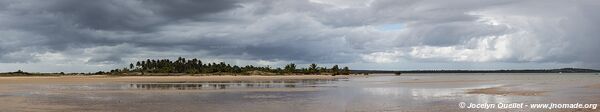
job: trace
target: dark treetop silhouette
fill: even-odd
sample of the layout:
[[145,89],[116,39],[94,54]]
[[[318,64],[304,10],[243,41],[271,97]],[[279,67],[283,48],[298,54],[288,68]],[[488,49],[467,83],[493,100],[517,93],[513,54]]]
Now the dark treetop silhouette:
[[128,68],[116,69],[110,71],[109,73],[112,74],[140,73],[142,76],[146,73],[174,73],[197,74],[204,74],[227,73],[253,75],[271,74],[275,75],[294,74],[320,74],[343,75],[350,75],[350,69],[347,67],[343,67],[341,70],[338,65],[334,65],[333,67],[329,68],[323,67],[319,67],[315,64],[310,64],[309,68],[297,68],[296,64],[292,63],[288,64],[283,68],[272,68],[268,66],[264,67],[259,66],[247,65],[242,67],[237,65],[231,65],[224,62],[216,63],[203,63],[202,61],[195,58],[190,60],[186,60],[185,58],[180,57],[174,61],[167,59],[162,59],[156,60],[152,59],[148,59],[144,61],[139,61],[135,63],[131,63]]

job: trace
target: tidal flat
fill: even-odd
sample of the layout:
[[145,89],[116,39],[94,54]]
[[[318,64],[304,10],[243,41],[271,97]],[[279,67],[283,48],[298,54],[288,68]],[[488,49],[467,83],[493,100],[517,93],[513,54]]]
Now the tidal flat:
[[507,109],[475,109],[459,108],[460,102],[481,104],[485,103],[498,104],[523,103],[527,104],[540,103],[587,103],[596,104],[600,103],[600,75],[580,73],[567,74],[549,73],[469,73],[467,74],[404,74],[397,76],[390,74],[374,74],[367,76],[336,76],[314,75],[284,76],[135,76],[122,77],[100,76],[26,77],[0,77],[0,112],[53,112],[74,111],[107,112],[124,111],[163,112],[167,111],[190,112],[204,111],[209,112],[304,112],[332,112],[347,111],[353,112],[422,111],[526,111],[530,112],[541,111],[599,111],[592,109],[533,109],[529,108]]

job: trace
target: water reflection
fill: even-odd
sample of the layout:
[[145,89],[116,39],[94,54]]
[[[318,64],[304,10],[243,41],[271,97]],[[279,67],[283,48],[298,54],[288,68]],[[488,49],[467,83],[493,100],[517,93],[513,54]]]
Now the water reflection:
[[415,100],[422,100],[437,99],[441,99],[452,98],[452,96],[456,96],[458,92],[459,93],[464,91],[460,89],[451,89],[453,88],[447,89],[429,89],[417,88],[419,89],[414,88],[416,89],[411,89],[411,94]]
[[255,88],[286,88],[309,87],[321,87],[314,85],[327,84],[331,84],[338,79],[328,80],[321,80],[311,79],[309,80],[278,80],[256,81],[213,81],[191,82],[161,82],[139,83],[133,83],[129,84],[128,88],[136,89],[155,90],[207,90],[228,89],[232,89]]
[[445,89],[423,88],[414,88],[394,87],[380,87],[376,88],[363,88],[362,90],[372,95],[384,96],[393,97],[391,98],[405,97],[409,97],[415,100],[422,100],[437,99],[452,98],[450,97],[455,96],[459,93],[463,92],[463,90],[461,89],[451,88]]

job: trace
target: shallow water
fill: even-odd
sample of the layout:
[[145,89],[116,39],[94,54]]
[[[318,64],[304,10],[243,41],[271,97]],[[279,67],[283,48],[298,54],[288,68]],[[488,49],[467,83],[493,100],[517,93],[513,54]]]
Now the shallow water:
[[319,85],[333,83],[340,80],[336,79],[332,80],[318,80],[312,79],[308,80],[279,80],[257,81],[211,81],[189,82],[190,81],[184,82],[155,82],[133,83],[129,84],[129,88],[125,89],[134,89],[157,90],[206,90],[227,89],[245,89],[268,88],[291,88],[312,87],[316,87]]
[[[132,82],[110,83],[60,84],[32,84],[10,85],[14,87],[27,88],[17,91],[0,93],[0,99],[4,97],[25,97],[30,105],[59,105],[66,108],[60,108],[52,111],[229,111],[254,111],[258,112],[271,111],[399,111],[468,111],[458,107],[459,102],[474,103],[600,103],[600,89],[594,88],[585,88],[586,85],[595,84],[600,76],[584,74],[563,75],[551,74],[411,74],[401,76],[385,75],[329,80],[278,80],[244,81],[198,82]],[[495,94],[466,94],[471,89],[490,88],[492,87],[502,87],[506,89],[517,90],[546,91],[543,95],[535,96],[503,95]],[[505,111],[574,111],[567,109],[558,110],[536,109],[514,109]],[[500,111],[496,109],[477,109],[471,111]]]

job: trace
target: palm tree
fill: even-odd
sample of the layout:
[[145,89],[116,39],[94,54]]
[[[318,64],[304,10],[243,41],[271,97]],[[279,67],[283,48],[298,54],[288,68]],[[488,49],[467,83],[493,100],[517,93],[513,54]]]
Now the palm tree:
[[149,59],[138,61],[134,64],[135,63],[130,63],[128,68],[110,70],[114,74],[121,73],[131,71],[136,71],[141,72],[144,76],[144,72],[157,73],[213,73],[217,72],[238,73],[242,73],[248,71],[256,71],[271,72],[279,74],[290,73],[303,73],[307,74],[309,73],[313,74],[323,72],[328,73],[332,73],[335,75],[343,74],[347,75],[351,73],[348,67],[344,67],[341,71],[338,65],[334,65],[330,70],[325,67],[318,67],[317,64],[313,63],[308,66],[308,68],[296,68],[296,64],[292,63],[288,64],[283,68],[273,68],[270,66],[265,67],[261,66],[245,65],[247,66],[242,67],[235,65],[228,64],[224,62],[203,64],[201,60],[195,58],[190,60],[186,60],[185,58],[179,57],[174,61],[167,59],[158,59],[160,60]]
[[317,71],[317,65],[315,63],[311,63],[313,64],[310,64],[309,68],[309,72],[312,73],[316,73]]
[[332,70],[331,73],[332,71],[334,75],[339,75],[339,69],[338,65],[334,65],[331,69]]
[[291,64],[286,65],[284,69],[286,72],[291,73],[295,72],[296,68],[296,65],[293,63],[289,63]]
[[345,75],[349,75],[350,73],[350,71],[348,67],[347,66],[342,69],[342,74]]

